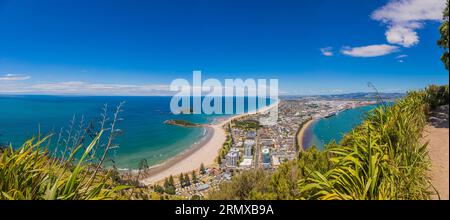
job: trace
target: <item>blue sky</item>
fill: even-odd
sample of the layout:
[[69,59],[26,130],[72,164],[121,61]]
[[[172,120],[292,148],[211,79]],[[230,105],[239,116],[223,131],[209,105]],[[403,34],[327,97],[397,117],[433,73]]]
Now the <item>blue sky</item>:
[[98,0],[94,1],[18,0],[0,0],[0,93],[63,94],[106,94],[157,95],[166,94],[168,86],[175,78],[192,79],[192,70],[202,70],[204,78],[274,78],[279,79],[280,94],[306,95],[370,91],[366,83],[370,81],[384,92],[400,92],[412,89],[422,88],[431,83],[448,84],[448,75],[439,58],[443,51],[435,45],[439,35],[438,29],[445,0],[391,0],[377,1],[343,0],[299,1],[239,0],[191,1],[187,0],[117,1]]

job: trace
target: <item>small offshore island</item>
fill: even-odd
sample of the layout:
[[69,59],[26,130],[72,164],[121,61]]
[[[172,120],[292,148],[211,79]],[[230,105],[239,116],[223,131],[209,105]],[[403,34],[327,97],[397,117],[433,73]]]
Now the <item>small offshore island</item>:
[[[328,2],[319,4],[300,1],[236,2],[176,1],[170,4],[148,1],[114,4],[103,1],[79,1],[69,6],[59,1],[25,1],[0,1],[0,109],[0,200],[149,200],[162,201],[124,211],[120,205],[112,212],[95,209],[101,215],[119,213],[170,216],[184,218],[210,215],[229,218],[287,218],[313,212],[303,202],[290,207],[275,204],[277,200],[449,200],[449,32],[449,0],[405,0]],[[399,213],[428,216],[442,212],[422,210],[427,207],[444,207],[440,205],[408,205],[409,210],[389,205],[391,209],[400,208]],[[347,208],[331,210],[314,202],[320,217],[354,213]],[[382,214],[377,206],[361,204],[357,208],[373,208],[368,214]],[[210,205],[204,202],[165,202],[161,200],[214,200]],[[31,204],[15,206],[22,214]],[[68,213],[79,212],[83,205],[69,208]],[[324,22],[333,18],[332,26]]]
[[186,120],[180,120],[176,119],[178,120],[168,120],[164,121],[165,124],[172,125],[180,126],[185,127],[202,127],[203,125],[196,123],[191,122]]

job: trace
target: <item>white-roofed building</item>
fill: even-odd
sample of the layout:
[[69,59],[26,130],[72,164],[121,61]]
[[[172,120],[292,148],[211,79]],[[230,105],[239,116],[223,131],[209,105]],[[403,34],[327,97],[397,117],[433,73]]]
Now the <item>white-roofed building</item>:
[[238,165],[242,168],[251,168],[252,164],[253,164],[253,160],[249,158],[246,158]]
[[239,150],[235,148],[232,148],[226,156],[226,166],[231,167],[236,167],[239,160]]

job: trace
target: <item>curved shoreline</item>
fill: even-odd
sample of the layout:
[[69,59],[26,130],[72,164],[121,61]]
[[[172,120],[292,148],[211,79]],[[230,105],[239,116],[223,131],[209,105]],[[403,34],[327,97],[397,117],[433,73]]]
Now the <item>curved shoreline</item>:
[[305,150],[305,147],[303,145],[303,141],[305,133],[305,131],[317,120],[313,119],[310,119],[310,120],[305,123],[304,123],[299,132],[297,136],[297,142],[300,150]]
[[[305,136],[305,132],[316,122],[320,121],[321,120],[326,120],[331,118],[338,117],[338,116],[339,115],[335,114],[329,117],[323,117],[315,118],[311,119],[305,123],[304,124],[300,130],[297,135],[297,140],[298,146],[305,150],[305,146],[302,145],[304,145],[303,142]],[[356,109],[357,109],[368,106],[372,106],[374,104],[364,104],[366,105],[361,105],[357,107],[353,108],[346,108],[339,111],[339,113],[343,113],[349,110]],[[318,146],[316,145],[316,147],[320,147]],[[346,133],[348,132],[343,132]],[[309,147],[311,146],[306,146]]]
[[142,175],[143,177],[140,182],[146,185],[152,184],[172,175],[176,175],[183,173],[190,172],[194,170],[198,170],[202,163],[206,166],[210,166],[216,162],[215,160],[218,153],[226,139],[225,129],[223,127],[232,120],[251,115],[265,112],[278,105],[279,102],[254,111],[229,117],[216,119],[217,121],[213,124],[204,125],[206,132],[205,136],[197,143],[193,145],[186,150],[160,164],[153,166]]
[[190,161],[185,159],[190,157],[208,143],[210,142],[216,132],[213,126],[209,125],[205,125],[206,133],[199,141],[195,143],[185,150],[159,164],[155,165],[151,167],[142,175],[143,177],[142,183],[147,184],[160,180],[166,177],[171,175],[166,173],[179,172],[172,175],[174,175],[178,174],[182,172],[188,172],[183,169],[180,170],[172,168],[178,163],[184,163],[182,164],[190,163]]

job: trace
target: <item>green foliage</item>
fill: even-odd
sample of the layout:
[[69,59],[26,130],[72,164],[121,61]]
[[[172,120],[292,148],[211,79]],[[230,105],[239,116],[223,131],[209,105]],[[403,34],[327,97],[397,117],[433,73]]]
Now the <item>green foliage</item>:
[[192,200],[200,200],[203,198],[199,195],[194,195],[189,199]]
[[167,178],[165,178],[164,185],[163,184],[164,188],[166,188],[170,186],[170,184]]
[[220,185],[218,189],[216,189],[209,193],[209,199],[218,200],[241,200],[272,199],[276,199],[276,197],[271,191],[269,184],[270,180],[270,176],[266,171],[262,170],[251,170],[242,172],[240,175],[235,176],[232,181]]
[[192,171],[192,183],[194,184],[198,183],[198,179],[195,171],[196,170]]
[[220,150],[219,154],[216,159],[216,162],[217,160],[218,164],[221,164],[222,160],[222,158],[224,158],[231,148],[232,146],[232,139],[230,135],[228,134],[225,142]]
[[176,193],[175,187],[173,186],[169,186],[165,188],[165,193],[169,195],[175,195]]
[[448,52],[449,46],[449,0],[447,0],[445,10],[444,8],[443,17],[443,22],[439,28],[439,31],[441,35],[441,37],[437,42],[440,47],[444,50],[441,59],[444,64],[446,69],[449,69],[449,50]]
[[240,121],[235,121],[234,123],[237,128],[243,130],[257,130],[261,126],[259,122],[260,121],[254,120],[244,120]]
[[288,200],[298,198],[300,194],[299,195],[298,181],[308,177],[312,170],[319,170],[321,171],[328,170],[329,166],[328,160],[328,156],[326,152],[318,151],[315,146],[314,146],[305,151],[300,151],[298,159],[288,162],[282,164],[271,177],[270,186],[277,198],[281,200]]
[[[165,178],[163,186],[165,187],[162,189],[163,193],[165,192],[167,194],[171,195],[175,195],[175,186],[174,179],[172,175],[170,175],[169,178]],[[158,192],[160,191],[158,188]],[[181,175],[180,176],[181,178]],[[155,190],[156,192],[156,189]]]
[[442,104],[443,97],[441,89],[446,87],[439,87],[437,94],[432,87],[424,91],[410,92],[404,99],[400,100],[394,105],[387,107],[381,106],[371,111],[366,120],[351,132],[345,135],[344,139],[338,144],[334,142],[327,144],[325,151],[319,151],[314,147],[300,152],[297,159],[283,164],[273,173],[262,171],[246,171],[236,176],[229,182],[221,184],[218,189],[209,194],[211,199],[336,199],[345,200],[349,199],[368,200],[395,199],[399,200],[416,199],[429,199],[431,182],[428,174],[430,163],[426,146],[420,140],[426,121],[427,108],[435,102],[429,100],[441,100],[436,102]]
[[[327,145],[325,151],[319,151],[314,147],[300,152],[297,159],[284,163],[273,173],[262,170],[245,171],[235,176],[232,181],[222,184],[208,195],[210,199],[230,199],[234,200],[273,199],[428,199],[430,195],[430,179],[427,173],[430,167],[426,145],[420,142],[421,135],[426,122],[426,113],[430,107],[448,104],[448,86],[431,86],[424,91],[411,92],[403,99],[398,101],[395,105],[387,107],[382,106],[374,109],[363,123],[345,136],[339,144],[333,142]],[[115,170],[98,169],[100,165],[92,162],[103,131],[99,131],[90,144],[65,147],[69,155],[64,159],[52,158],[44,146],[49,137],[31,139],[15,150],[10,146],[0,151],[0,199],[26,199],[30,200],[61,199],[175,199],[176,190],[172,176],[165,180],[164,187],[154,185],[152,193],[147,187],[132,187],[118,184],[120,177]],[[182,187],[191,185],[189,175],[180,174],[179,180]],[[144,170],[148,168],[146,161],[141,161],[139,167]],[[192,174],[192,183],[198,182],[195,170]],[[205,166],[201,163],[200,174],[206,174]]]
[[219,189],[210,194],[210,199],[243,199],[247,200],[258,199],[266,199],[270,200],[274,199],[283,200],[295,199],[299,197],[298,181],[308,176],[311,170],[327,170],[329,166],[327,153],[318,150],[314,147],[312,147],[307,150],[299,153],[299,158],[295,160],[286,162],[280,165],[276,171],[272,174],[262,170],[253,171],[255,170],[245,171],[233,178],[231,182],[221,184]]
[[168,182],[170,186],[174,186],[174,179],[172,175],[170,175],[168,181]]
[[166,124],[177,125],[185,127],[198,127],[202,125],[195,123],[185,120],[175,119],[173,120],[169,120],[165,121]]
[[162,194],[166,191],[165,190],[162,186],[157,185],[156,184],[153,188],[154,191],[160,194]]
[[186,174],[184,180],[184,185],[186,186],[190,186],[191,184],[191,182],[188,174]]
[[[49,151],[51,141],[50,136],[43,138],[39,135],[35,138],[28,140],[21,146],[17,148],[10,146],[0,151],[0,199],[53,200],[87,200],[110,199],[157,199],[161,197],[150,187],[140,186],[138,179],[131,176],[122,175],[116,170],[109,151],[115,151],[119,146],[114,139],[123,133],[117,126],[117,122],[123,120],[120,116],[124,102],[121,102],[115,110],[112,119],[108,115],[108,106],[104,104],[98,127],[94,126],[95,122],[85,123],[84,117],[81,117],[80,123],[76,124],[74,115],[67,130],[61,129],[53,150]],[[147,161],[142,160],[139,165],[140,171],[148,168]],[[104,162],[111,162],[113,168],[107,169],[103,167]],[[167,181],[173,185],[173,177]],[[161,192],[160,188],[155,189]]]
[[180,186],[183,187],[181,188],[187,187],[191,185],[191,182],[188,174],[185,174],[181,173],[179,177]]
[[[119,199],[117,192],[130,187],[115,184],[111,179],[111,172],[107,171],[95,172],[91,170],[91,164],[87,163],[86,159],[98,141],[102,132],[90,143],[75,164],[64,162],[48,157],[48,151],[42,146],[49,137],[41,138],[33,138],[25,142],[22,146],[15,150],[11,146],[0,154],[0,199],[27,200],[53,200],[57,199],[64,200],[107,199]],[[73,161],[75,154],[81,149],[80,145],[71,152],[67,161]]]
[[432,109],[433,109],[441,105],[448,105],[449,103],[449,86],[447,85],[440,86],[434,85],[430,85],[426,90],[426,100]]
[[180,174],[178,179],[179,179],[180,186],[183,188],[185,187],[185,181],[183,173]]
[[426,122],[426,111],[427,107],[425,91],[407,93],[407,97],[395,105],[387,108],[380,107],[374,110],[367,120],[350,134],[344,144],[331,147],[326,151],[332,155],[329,159],[333,166],[327,171],[314,170],[310,177],[299,182],[302,198],[307,199],[423,199],[429,199],[430,178],[426,175],[430,165],[429,159],[427,155],[426,144],[421,144],[419,139]]
[[205,167],[203,163],[201,163],[200,168],[200,172],[202,175],[206,174],[206,171]]

